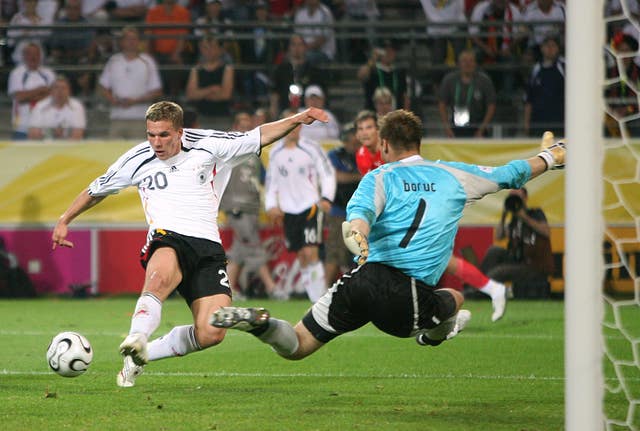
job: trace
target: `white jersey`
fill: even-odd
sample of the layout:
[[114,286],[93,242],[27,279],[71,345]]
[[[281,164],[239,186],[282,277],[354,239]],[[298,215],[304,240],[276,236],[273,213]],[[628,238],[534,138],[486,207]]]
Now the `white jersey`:
[[[148,54],[142,53],[132,59],[128,59],[123,53],[116,53],[110,57],[99,78],[99,84],[103,87],[110,90],[115,98],[136,98],[162,88],[161,78],[155,60]],[[109,118],[120,120],[144,120],[148,104],[140,103],[128,107],[112,106]]]
[[295,147],[287,147],[282,140],[276,144],[270,153],[265,186],[265,208],[268,210],[278,206],[283,212],[291,214],[298,214],[310,208],[324,198],[333,201],[336,189],[336,183],[335,172],[331,163],[320,146],[315,143],[301,138]]
[[60,128],[64,130],[64,137],[68,137],[72,129],[86,129],[86,113],[83,104],[77,99],[73,97],[69,98],[68,102],[61,107],[55,106],[50,95],[36,104],[31,114],[29,122],[29,127],[45,129],[53,129]]
[[[8,93],[12,98],[16,92],[30,90],[44,86],[49,87],[55,81],[55,72],[47,66],[41,66],[35,70],[27,68],[23,63],[15,67],[10,73],[8,83]],[[24,102],[20,103],[13,99],[12,120],[14,130],[27,133],[31,113],[36,103]]]
[[260,153],[260,128],[245,133],[231,132],[197,129],[184,129],[182,141],[183,149],[175,156],[166,160],[161,160],[156,157],[149,142],[144,142],[132,148],[120,157],[105,173],[90,184],[88,191],[91,196],[103,196],[116,193],[129,186],[137,186],[151,234],[156,228],[173,231],[183,235],[206,239],[221,243],[217,222],[219,204],[222,193],[228,181],[232,166],[243,159],[243,155]]

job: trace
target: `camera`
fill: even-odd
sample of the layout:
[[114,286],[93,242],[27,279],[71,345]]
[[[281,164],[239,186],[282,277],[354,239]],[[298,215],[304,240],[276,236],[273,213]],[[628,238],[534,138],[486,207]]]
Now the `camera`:
[[523,201],[521,197],[517,195],[511,195],[506,198],[506,199],[504,203],[504,206],[506,210],[511,212],[514,213],[518,212],[519,210],[523,208]]

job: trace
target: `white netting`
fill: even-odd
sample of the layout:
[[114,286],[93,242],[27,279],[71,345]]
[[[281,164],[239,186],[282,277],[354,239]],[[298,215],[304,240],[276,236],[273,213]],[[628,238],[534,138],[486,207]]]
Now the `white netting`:
[[607,68],[604,88],[605,102],[605,138],[603,146],[604,156],[604,193],[603,214],[605,222],[605,240],[603,250],[606,268],[604,291],[605,313],[603,324],[604,348],[604,375],[605,379],[604,412],[607,430],[640,430],[640,279],[638,275],[640,266],[640,58],[637,44],[640,37],[638,1],[614,0],[608,2],[605,11],[605,20],[607,27],[605,49],[605,64]]

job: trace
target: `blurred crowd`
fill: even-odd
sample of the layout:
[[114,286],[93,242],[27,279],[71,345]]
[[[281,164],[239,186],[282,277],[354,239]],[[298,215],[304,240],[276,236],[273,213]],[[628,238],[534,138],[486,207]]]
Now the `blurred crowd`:
[[[352,120],[358,109],[375,109],[377,103],[388,103],[390,108],[408,108],[424,117],[425,123],[449,137],[539,136],[541,130],[551,130],[563,136],[565,68],[563,53],[566,1],[556,0],[268,0],[1,0],[0,11],[5,39],[0,57],[12,106],[12,139],[108,137],[123,138],[140,135],[137,124],[149,103],[162,98],[174,100],[198,113],[201,123],[211,128],[229,129],[235,112],[262,109],[271,118],[277,118],[284,109],[301,107],[312,100],[335,113],[327,138],[335,139],[340,125]],[[635,90],[640,60],[630,55],[620,64],[614,58],[621,53],[638,51],[638,31],[631,21],[640,14],[637,1],[630,1],[624,10],[620,0],[607,0],[603,16],[621,18],[610,22],[607,32],[610,48],[607,65],[609,77],[626,77],[606,91],[611,107],[606,127],[608,134],[640,133],[640,126],[623,119],[638,112]],[[87,130],[87,110],[95,108],[96,100],[108,109],[111,124],[102,130]],[[362,92],[355,105],[347,99],[338,109],[336,93],[342,81],[355,82]],[[514,125],[507,133],[495,125],[501,112],[518,113],[519,118],[509,118]],[[412,30],[410,37],[397,26],[400,17]]]

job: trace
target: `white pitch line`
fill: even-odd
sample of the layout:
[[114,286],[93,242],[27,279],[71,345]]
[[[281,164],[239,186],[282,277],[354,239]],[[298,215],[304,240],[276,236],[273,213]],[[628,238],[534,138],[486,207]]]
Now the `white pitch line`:
[[[262,378],[353,378],[380,379],[414,379],[429,380],[447,379],[470,380],[507,380],[530,381],[556,381],[560,382],[566,379],[562,376],[513,375],[445,374],[387,374],[383,375],[352,373],[255,373],[221,372],[149,372],[145,370],[145,376],[169,377],[211,377],[230,378],[239,377]],[[22,376],[55,375],[50,371],[24,371],[0,369],[0,375]],[[113,375],[109,372],[97,372],[89,371],[88,374],[95,375]],[[640,378],[627,378],[627,381],[640,381]],[[617,378],[606,378],[607,381],[617,381]]]
[[[490,380],[533,380],[556,381],[563,381],[565,377],[547,376],[539,376],[531,375],[527,376],[515,375],[499,375],[495,376],[487,375],[461,374],[463,375],[447,374],[438,375],[418,374],[389,374],[383,375],[352,373],[248,373],[226,372],[149,372],[145,371],[144,376],[173,377],[219,377],[228,378],[239,377],[262,378],[370,378],[393,379],[422,379],[426,380],[439,379],[467,379]],[[0,369],[0,375],[11,375],[15,376],[30,375],[55,375],[50,371],[24,371]],[[87,374],[110,375],[113,373],[101,372],[90,372]]]

